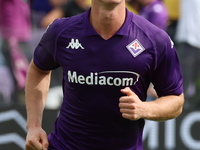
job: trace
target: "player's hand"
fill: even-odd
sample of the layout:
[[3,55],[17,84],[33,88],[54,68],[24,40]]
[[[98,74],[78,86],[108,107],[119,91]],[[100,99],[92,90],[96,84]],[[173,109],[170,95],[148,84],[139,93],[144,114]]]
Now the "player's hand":
[[119,100],[119,104],[120,112],[122,113],[122,117],[130,120],[137,120],[141,118],[142,118],[143,114],[144,113],[145,113],[143,109],[143,103],[135,93],[128,87],[127,87],[123,89],[121,89],[122,94],[123,93],[127,95],[126,96],[122,96]]
[[46,132],[41,128],[30,128],[28,131],[26,139],[26,144],[25,146],[26,150],[48,150],[48,145],[49,145]]

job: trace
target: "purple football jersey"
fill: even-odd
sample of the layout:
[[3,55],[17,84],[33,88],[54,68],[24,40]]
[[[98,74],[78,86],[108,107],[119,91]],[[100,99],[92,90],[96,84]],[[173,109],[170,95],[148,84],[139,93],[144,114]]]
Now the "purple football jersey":
[[146,101],[146,95],[150,82],[152,82],[159,96],[172,95],[178,95],[182,93],[182,76],[178,58],[173,43],[164,31],[156,27],[143,18],[127,10],[127,15],[126,20],[121,28],[108,40],[103,39],[94,29],[89,22],[90,8],[86,13],[68,18],[57,19],[48,27],[34,53],[34,62],[36,66],[43,70],[47,70],[54,69],[61,66],[63,70],[63,87],[64,97],[59,116],[55,123],[55,131],[48,136],[50,145],[48,149],[93,150],[142,150],[142,137],[144,124],[144,120],[140,119],[136,121],[132,121],[123,118],[119,108],[119,98],[124,95],[119,90],[125,87],[130,87],[138,96],[142,101]]
[[168,12],[167,8],[163,2],[159,0],[155,0],[157,1],[152,2],[150,5],[146,6],[140,10],[139,14],[146,19],[155,25],[164,30],[168,29],[167,28],[168,22]]

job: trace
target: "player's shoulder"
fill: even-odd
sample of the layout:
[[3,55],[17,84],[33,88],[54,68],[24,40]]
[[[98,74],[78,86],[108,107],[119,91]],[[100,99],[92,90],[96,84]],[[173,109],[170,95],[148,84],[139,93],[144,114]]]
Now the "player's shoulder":
[[[43,42],[45,43],[46,41],[50,42],[51,41],[53,43],[57,41],[58,41],[59,37],[63,37],[61,36],[67,32],[68,33],[70,33],[72,31],[80,31],[81,28],[83,28],[81,24],[83,23],[83,19],[81,18],[83,18],[82,13],[81,15],[65,18],[55,19],[46,29],[45,33],[43,34],[42,41]],[[78,29],[80,30],[77,30]]]
[[47,27],[46,32],[50,32],[54,34],[59,34],[65,30],[71,30],[72,28],[76,28],[80,27],[78,28],[82,27],[82,25],[84,21],[83,22],[84,18],[84,13],[82,14],[70,17],[65,17],[56,19]]
[[132,20],[132,28],[136,28],[134,29],[138,31],[136,32],[139,32],[140,36],[143,36],[146,40],[150,40],[152,42],[150,43],[159,44],[163,44],[163,42],[167,41],[165,40],[169,41],[170,39],[167,33],[162,29],[161,29],[150,22],[144,18],[138,15],[134,14]]
[[132,25],[140,30],[142,31],[140,32],[145,32],[149,34],[154,34],[156,33],[165,34],[165,31],[156,26],[146,19],[139,15],[135,14],[133,14],[132,21]]

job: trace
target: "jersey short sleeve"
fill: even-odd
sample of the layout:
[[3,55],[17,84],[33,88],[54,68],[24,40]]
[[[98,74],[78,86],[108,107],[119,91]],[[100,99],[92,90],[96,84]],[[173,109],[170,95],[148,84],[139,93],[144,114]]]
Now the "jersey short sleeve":
[[156,58],[157,56],[156,63],[156,67],[153,74],[152,81],[152,82],[154,85],[155,90],[156,90],[159,97],[161,96],[172,95],[179,95],[183,92],[182,81],[183,83],[182,73],[178,57],[176,50],[174,46],[173,42],[167,34],[164,31],[159,33],[160,36],[155,37],[156,45]]
[[57,42],[57,38],[60,32],[60,24],[62,23],[62,19],[56,19],[55,21],[48,26],[39,43],[34,52],[34,58],[33,60],[36,66],[41,69],[44,70],[50,70],[55,69],[60,66],[57,62],[56,60]]

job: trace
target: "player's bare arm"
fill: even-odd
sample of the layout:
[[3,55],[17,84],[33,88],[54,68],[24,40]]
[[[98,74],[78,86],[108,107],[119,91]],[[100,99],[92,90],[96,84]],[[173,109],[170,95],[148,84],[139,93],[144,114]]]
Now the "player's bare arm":
[[26,140],[26,149],[37,149],[35,150],[43,149],[48,146],[47,136],[45,132],[41,127],[42,121],[43,112],[46,100],[49,87],[51,71],[43,71],[36,67],[33,62],[31,62],[27,75],[27,83],[25,91],[26,95],[25,94],[26,98],[27,118],[27,126],[28,132]]
[[183,94],[182,94],[178,96],[173,95],[165,96],[159,98],[153,101],[149,101],[145,102],[141,101],[138,97],[134,92],[132,92],[130,88],[124,88],[126,89],[122,89],[121,92],[127,95],[120,98],[120,104],[119,102],[120,112],[121,112],[123,117],[127,119],[133,120],[137,120],[141,118],[157,121],[164,121],[170,119],[176,118],[178,116],[182,113],[183,104],[184,102],[184,98]]

